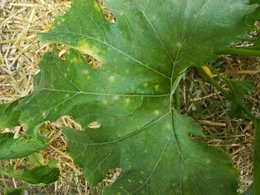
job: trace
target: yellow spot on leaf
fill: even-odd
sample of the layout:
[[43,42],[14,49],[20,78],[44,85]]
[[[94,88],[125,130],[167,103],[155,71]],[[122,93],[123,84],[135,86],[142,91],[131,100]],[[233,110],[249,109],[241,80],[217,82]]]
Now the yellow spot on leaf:
[[108,103],[108,100],[102,100],[102,104],[105,105],[109,104]]
[[160,111],[159,110],[155,110],[154,113],[156,115],[160,115]]
[[114,80],[115,82],[115,77],[114,76],[110,76],[109,79],[109,81],[113,82]]
[[126,105],[130,104],[130,99],[128,97],[126,100],[125,98],[125,103]]
[[89,55],[94,57],[94,58],[100,62],[101,62],[101,61],[98,55],[99,54],[101,53],[101,50],[96,47],[95,46],[90,44],[85,41],[81,41],[77,44],[76,48],[82,51],[83,51]]
[[117,95],[113,97],[113,100],[119,100],[119,95],[118,97]]

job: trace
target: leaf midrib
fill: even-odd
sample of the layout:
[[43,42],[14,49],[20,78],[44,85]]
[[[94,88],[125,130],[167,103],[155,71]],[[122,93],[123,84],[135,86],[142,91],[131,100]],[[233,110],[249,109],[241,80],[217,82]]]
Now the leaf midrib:
[[128,97],[146,97],[157,98],[170,96],[170,94],[130,94],[112,93],[106,93],[92,92],[82,91],[64,90],[60,89],[46,88],[38,88],[34,90],[34,92],[38,92],[47,91],[61,93],[71,93],[75,95],[79,95],[83,94],[86,95],[103,96],[111,96]]

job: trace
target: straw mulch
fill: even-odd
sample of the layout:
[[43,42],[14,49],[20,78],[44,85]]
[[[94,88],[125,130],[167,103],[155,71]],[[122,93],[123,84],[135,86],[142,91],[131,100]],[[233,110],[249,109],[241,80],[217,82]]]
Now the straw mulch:
[[[71,1],[67,0],[40,0],[36,1],[28,0],[0,0],[0,7],[0,103],[6,103],[22,97],[30,93],[33,85],[32,81],[35,74],[39,71],[38,64],[44,52],[50,50],[50,45],[46,44],[40,44],[37,39],[36,33],[42,31],[47,31],[51,26],[56,16],[64,14],[70,7]],[[190,112],[188,113],[201,123],[207,134],[212,136],[208,143],[221,148],[232,156],[234,163],[240,174],[240,191],[244,191],[248,185],[252,183],[252,164],[253,142],[253,124],[247,119],[232,121],[227,117],[228,109],[227,102],[221,95],[193,70],[191,70],[183,81],[181,87],[182,100],[185,105],[182,110]],[[37,194],[41,193],[48,194],[74,194],[98,193],[98,189],[94,189],[90,188],[84,179],[79,169],[73,165],[71,158],[65,153],[66,143],[59,128],[61,124],[73,127],[78,127],[69,117],[64,117],[56,123],[46,123],[46,127],[50,130],[48,134],[51,140],[51,146],[41,152],[46,162],[52,159],[58,160],[58,166],[61,171],[61,176],[59,181],[49,186],[35,187],[29,187],[27,191],[31,194]],[[230,78],[237,78],[241,79],[248,78],[253,79],[257,84],[257,93],[247,95],[247,105],[253,108],[255,114],[260,116],[259,100],[260,88],[260,67],[258,58],[240,58],[233,56],[222,56],[217,60],[223,64],[219,69],[223,74]],[[0,180],[0,194],[2,194],[5,185],[16,187],[22,185],[20,181],[3,176]],[[31,167],[28,158],[6,161],[2,162],[4,166],[13,165],[16,167],[23,166]],[[14,129],[6,129],[2,131],[14,131],[18,137],[22,132],[22,129],[18,127]],[[105,183],[109,183],[113,180],[114,174],[110,174]]]

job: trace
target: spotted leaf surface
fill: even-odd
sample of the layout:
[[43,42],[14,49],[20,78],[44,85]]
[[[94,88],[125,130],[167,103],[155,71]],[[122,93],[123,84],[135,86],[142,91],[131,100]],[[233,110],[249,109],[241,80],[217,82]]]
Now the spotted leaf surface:
[[[154,77],[154,83],[160,83],[156,93],[163,92],[163,85],[157,79],[173,79],[188,66],[200,66],[204,65],[213,57],[217,51],[227,48],[231,44],[245,37],[248,28],[245,17],[256,9],[257,5],[247,5],[249,2],[241,0],[162,0],[160,3],[155,0],[134,0],[130,1],[124,0],[104,0],[104,2],[116,18],[115,23],[108,22],[103,13],[101,7],[97,4],[95,0],[75,0],[69,13],[64,16],[57,19],[53,28],[46,34],[40,34],[40,39],[45,42],[60,43],[72,46],[93,56],[102,63],[104,68],[110,67],[111,74],[114,74],[114,78],[120,80],[117,76],[121,78],[128,78],[130,67],[132,74],[134,69],[137,77],[145,71],[146,74]],[[115,69],[119,66],[124,67],[124,71],[120,72],[113,70],[112,65]],[[140,91],[147,93],[147,89],[142,86],[138,86]],[[135,83],[137,79],[132,79]]]
[[[81,125],[83,131],[66,128],[62,129],[68,140],[68,150],[77,165],[83,168],[83,172],[87,180],[93,185],[97,185],[105,176],[108,171],[115,168],[122,168],[122,173],[118,181],[103,192],[113,194],[117,193],[126,194],[212,194],[235,194],[237,186],[237,174],[230,159],[221,151],[197,140],[190,138],[191,135],[202,137],[204,136],[200,127],[189,117],[181,114],[171,106],[171,97],[165,88],[165,93],[154,93],[142,94],[126,92],[120,94],[120,90],[124,91],[128,89],[128,82],[114,80],[110,80],[111,76],[107,72],[105,68],[95,69],[88,65],[85,58],[78,51],[71,49],[68,53],[65,61],[60,60],[56,51],[46,54],[41,64],[41,71],[35,78],[35,87],[32,95],[22,100],[19,105],[20,109],[24,111],[21,116],[21,120],[25,123],[34,126],[46,120],[54,120],[63,115],[69,115]],[[149,77],[144,76],[145,82],[149,83]]]
[[[160,2],[153,0],[136,1],[114,0],[103,1],[115,17],[115,22],[108,21],[105,17],[101,8],[95,0],[74,0],[70,11],[65,15],[57,19],[52,29],[47,33],[39,34],[42,41],[68,45],[73,48],[68,51],[64,61],[60,59],[56,50],[45,55],[40,65],[41,71],[35,78],[35,86],[31,95],[17,102],[16,110],[21,111],[18,121],[27,128],[27,133],[35,133],[38,127],[46,120],[54,121],[65,115],[69,115],[82,126],[82,131],[64,128],[63,131],[68,141],[68,149],[76,164],[83,168],[84,175],[91,184],[95,185],[103,179],[108,171],[117,167],[122,169],[122,173],[116,182],[103,191],[107,194],[236,194],[237,184],[237,174],[229,158],[221,151],[195,139],[203,136],[202,130],[191,118],[176,111],[172,102],[172,96],[183,73],[189,67],[195,65],[200,67],[216,56],[217,51],[222,50],[246,35],[247,27],[245,17],[257,8],[243,0],[165,0]],[[97,60],[101,64],[97,67],[90,66],[82,53],[88,54]]]

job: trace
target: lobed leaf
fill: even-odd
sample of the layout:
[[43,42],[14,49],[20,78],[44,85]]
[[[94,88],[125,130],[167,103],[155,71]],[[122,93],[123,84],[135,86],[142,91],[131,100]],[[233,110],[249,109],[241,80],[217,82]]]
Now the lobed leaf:
[[[81,124],[83,132],[64,128],[64,133],[69,141],[69,150],[75,161],[83,170],[85,177],[94,185],[101,181],[105,176],[108,170],[118,167],[122,168],[122,174],[118,180],[103,192],[109,194],[135,194],[236,194],[237,184],[237,173],[228,157],[220,151],[193,138],[195,136],[203,136],[201,128],[191,119],[175,110],[172,104],[172,96],[183,73],[188,67],[197,65],[202,66],[209,60],[215,57],[217,52],[228,46],[246,35],[248,28],[246,24],[246,16],[255,10],[256,5],[248,5],[246,0],[165,0],[159,3],[154,0],[137,1],[115,0],[104,1],[116,18],[116,23],[111,23],[106,20],[100,6],[93,0],[74,0],[70,12],[56,20],[54,27],[48,33],[40,34],[40,40],[49,42],[66,44],[74,48],[67,53],[64,61],[60,59],[56,50],[46,53],[40,65],[41,71],[35,78],[35,86],[31,95],[19,101],[15,109],[21,111],[19,122],[28,128],[27,134],[36,134],[39,126],[46,120],[55,121],[61,116],[68,115]],[[99,69],[89,66],[85,57],[77,49],[92,56],[102,64]]]
[[160,2],[153,0],[144,0],[141,2],[137,0],[130,1],[122,0],[110,0],[104,1],[107,6],[116,18],[116,23],[112,24],[107,21],[98,3],[94,0],[75,0],[70,11],[64,16],[58,18],[50,32],[38,35],[42,41],[69,45],[91,55],[101,62],[105,68],[109,66],[112,74],[116,74],[113,70],[112,66],[120,64],[125,69],[121,73],[121,77],[128,77],[128,73],[129,68],[138,70],[142,73],[144,71],[148,74],[174,80],[186,67],[193,66],[202,66],[216,56],[216,52],[225,49],[232,43],[237,41],[246,36],[246,32],[248,28],[245,17],[254,11],[257,5],[246,5],[246,1],[228,0],[198,0],[194,1],[180,0],[164,0]]
[[[106,137],[98,136],[107,129],[105,128],[90,131],[80,132],[68,129],[63,129],[68,141],[68,149],[74,159],[76,164],[83,168],[85,176],[91,183],[95,185],[104,177],[107,170],[118,167],[122,168],[122,174],[115,184],[104,190],[104,194],[225,194],[236,194],[237,182],[237,172],[233,169],[231,160],[219,150],[197,140],[191,139],[189,135],[203,136],[201,128],[190,118],[181,114],[174,110],[173,113],[167,113],[143,127],[138,128],[138,124],[132,124],[132,126],[136,126],[136,130],[130,134],[119,137]],[[122,128],[120,132],[124,133],[126,128]]]
[[[41,72],[37,75],[35,89],[31,96],[22,101],[28,102],[23,108],[26,112],[22,114],[23,118],[29,120],[28,124],[32,125],[41,121],[48,120],[64,115],[71,115],[76,121],[80,123],[85,131],[63,129],[69,143],[69,150],[77,165],[83,168],[85,177],[94,185],[101,181],[105,176],[108,170],[118,167],[124,169],[121,178],[106,192],[111,194],[121,191],[133,192],[159,193],[156,183],[160,182],[162,186],[159,191],[166,193],[191,193],[195,194],[204,193],[210,189],[211,193],[220,194],[226,193],[235,194],[237,186],[237,174],[230,159],[220,151],[190,138],[190,135],[203,136],[201,128],[188,117],[182,115],[172,108],[170,94],[132,94],[116,93],[116,90],[128,90],[116,82],[108,82],[106,70],[102,69],[94,69],[89,66],[84,58],[78,51],[70,50],[66,57],[66,61],[62,61],[58,56],[57,52],[45,54],[41,66]],[[97,92],[93,89],[104,90],[108,89],[103,86],[114,84],[110,93],[103,91]],[[49,114],[42,115],[41,111],[38,115],[32,115],[36,112],[35,107]],[[86,71],[91,76],[92,82],[85,78]],[[46,98],[52,99],[46,103]],[[143,76],[143,80],[150,77]],[[95,122],[96,126],[90,125]]]

